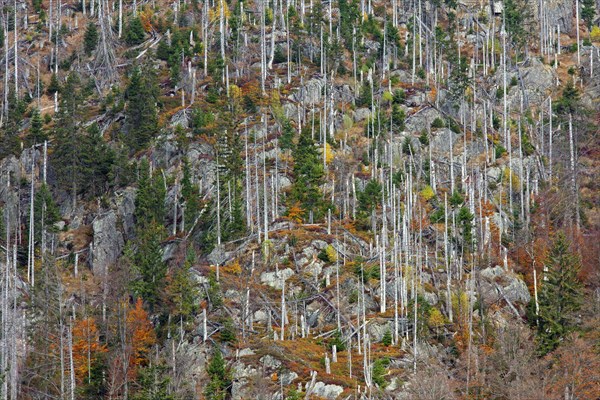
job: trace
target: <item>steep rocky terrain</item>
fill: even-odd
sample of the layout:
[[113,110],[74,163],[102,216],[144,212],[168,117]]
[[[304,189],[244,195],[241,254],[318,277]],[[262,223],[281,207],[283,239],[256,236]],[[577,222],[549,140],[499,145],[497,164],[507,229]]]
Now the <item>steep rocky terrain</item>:
[[3,88],[0,153],[1,263],[0,398],[221,399],[379,398],[392,399],[591,399],[600,397],[600,261],[599,218],[600,31],[593,1],[543,0],[539,2],[418,1],[254,2],[120,2],[6,2],[3,6]]

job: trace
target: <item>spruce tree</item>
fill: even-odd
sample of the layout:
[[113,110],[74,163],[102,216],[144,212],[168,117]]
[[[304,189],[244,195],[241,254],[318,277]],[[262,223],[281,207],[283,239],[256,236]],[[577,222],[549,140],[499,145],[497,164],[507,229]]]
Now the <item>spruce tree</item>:
[[158,128],[157,103],[159,92],[154,73],[148,66],[142,69],[136,67],[131,75],[129,84],[125,94],[127,105],[125,112],[126,122],[125,120],[126,130],[124,140],[131,150],[136,151],[143,149],[158,133]]
[[133,17],[129,22],[125,30],[124,39],[125,37],[125,42],[129,45],[136,45],[141,44],[144,40],[145,36],[145,32],[143,26],[139,17]]
[[49,138],[43,128],[43,122],[38,108],[34,108],[32,111],[29,133],[28,133],[26,142],[28,146],[42,143]]
[[96,48],[98,41],[98,33],[96,25],[90,21],[87,26],[84,37],[84,50],[86,55],[90,56],[91,54]]
[[582,19],[584,20],[589,31],[591,31],[596,13],[595,9],[594,0],[582,0],[581,3],[582,4],[581,15]]
[[[304,127],[300,135],[298,144],[294,153],[295,158],[294,162],[294,174],[295,180],[291,188],[291,192],[289,198],[290,202],[290,206],[294,204],[299,203],[304,212],[304,216],[309,218],[311,211],[315,220],[319,220],[323,217],[326,210],[322,197],[320,186],[322,184],[324,174],[323,165],[311,135],[311,127]],[[316,126],[315,130],[319,130]]]
[[35,194],[34,201],[34,238],[36,243],[40,243],[42,236],[42,224],[45,226],[47,231],[51,232],[56,230],[54,224],[60,220],[60,212],[58,206],[54,201],[51,193],[47,185],[43,184],[42,185]]
[[168,279],[169,283],[167,289],[168,300],[171,305],[171,314],[176,324],[189,321],[193,323],[193,317],[197,309],[196,303],[199,295],[198,287],[195,280],[191,276],[190,271],[194,265],[194,261],[196,256],[193,250],[189,250],[183,266],[174,269]]
[[169,370],[164,364],[152,364],[143,368],[138,371],[137,385],[139,388],[132,396],[132,400],[175,400],[176,397],[172,394],[170,386],[171,380],[169,376]]
[[576,327],[576,314],[582,305],[583,295],[583,288],[578,276],[580,265],[579,257],[571,252],[569,243],[562,232],[557,235],[546,261],[546,266],[548,270],[544,275],[539,294],[539,313],[537,318],[538,328],[537,334],[540,354],[545,354],[557,348],[563,338]]
[[85,100],[79,78],[75,73],[68,77],[64,87],[65,90],[60,102],[54,134],[56,145],[50,159],[51,164],[57,173],[57,179],[59,187],[70,192],[73,199],[79,194],[84,194],[87,199],[104,192],[114,158],[114,154],[103,140],[97,124],[92,124],[87,130],[82,132],[80,122],[83,115],[83,109],[82,104]]
[[60,187],[71,192],[73,202],[80,190],[83,180],[80,174],[81,160],[82,155],[78,132],[79,129],[78,122],[81,116],[81,104],[83,99],[81,95],[79,77],[75,74],[71,74],[67,79],[64,87],[65,91],[68,95],[62,96],[56,116],[57,122],[55,126],[54,135],[56,142],[56,146],[51,156],[50,161],[57,174],[57,180]]
[[147,160],[143,159],[140,164],[139,168],[138,189],[135,204],[135,210],[134,214],[136,221],[136,227],[138,231],[142,231],[148,226],[152,224],[161,224],[164,222],[165,212],[164,203],[166,194],[162,174],[157,174],[151,177],[149,164]]
[[167,266],[162,260],[162,249],[160,244],[161,240],[164,236],[164,227],[154,222],[152,222],[143,229],[138,229],[135,244],[136,250],[133,254],[132,259],[133,269],[135,276],[131,283],[131,288],[135,296],[142,298],[148,306],[150,311],[154,311],[160,300],[160,295],[164,286],[167,270]]
[[221,221],[224,221],[222,232],[222,240],[227,241],[238,238],[246,229],[245,220],[242,207],[243,202],[242,193],[244,174],[244,163],[241,156],[242,152],[242,146],[240,135],[236,134],[232,126],[227,126],[225,133],[219,137],[218,145],[220,158],[221,198],[231,201],[230,207],[221,207]]
[[11,87],[8,97],[8,110],[6,121],[3,127],[0,139],[0,158],[10,154],[17,154],[20,149],[19,131],[21,126],[24,112],[26,108],[26,104],[16,96],[14,89]]
[[221,352],[217,347],[213,356],[208,365],[207,370],[210,380],[210,382],[205,386],[204,394],[207,400],[225,400],[228,396],[230,390],[231,378]]
[[515,50],[519,50],[526,44],[529,33],[528,28],[528,23],[531,16],[527,2],[523,0],[505,0],[503,5],[505,26],[507,32],[510,40],[515,47]]
[[55,95],[53,94],[60,91],[60,84],[57,75],[54,73],[52,73],[50,81],[48,86],[46,90],[49,96],[50,95]]

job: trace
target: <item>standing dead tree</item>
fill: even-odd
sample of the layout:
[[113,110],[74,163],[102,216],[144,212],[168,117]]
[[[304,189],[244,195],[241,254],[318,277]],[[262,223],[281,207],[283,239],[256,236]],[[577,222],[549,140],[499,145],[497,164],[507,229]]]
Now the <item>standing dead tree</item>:
[[116,58],[114,48],[115,39],[111,28],[110,8],[107,0],[100,0],[99,7],[98,19],[100,31],[100,40],[95,53],[93,67],[92,71],[94,75],[98,92],[102,90],[116,82],[118,78],[115,65]]

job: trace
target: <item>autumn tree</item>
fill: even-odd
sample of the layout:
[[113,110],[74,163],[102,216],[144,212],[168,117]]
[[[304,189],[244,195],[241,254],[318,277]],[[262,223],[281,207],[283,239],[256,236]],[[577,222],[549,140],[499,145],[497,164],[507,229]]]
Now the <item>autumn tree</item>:
[[104,391],[103,384],[104,356],[107,351],[107,346],[100,341],[100,333],[95,322],[94,318],[87,317],[81,319],[75,320],[72,329],[73,345],[73,361],[79,389],[82,395],[90,396],[94,396],[102,395]]
[[580,263],[579,257],[571,252],[569,243],[562,232],[557,235],[546,261],[547,271],[544,275],[539,294],[539,312],[537,316],[539,352],[545,354],[557,348],[564,337],[576,328],[577,311],[581,308],[583,297],[583,290],[582,285],[578,278]]
[[147,311],[144,309],[142,299],[137,298],[134,308],[129,309],[126,319],[127,337],[128,342],[131,347],[131,353],[129,359],[129,364],[131,368],[131,376],[135,376],[138,367],[145,366],[148,364],[150,352],[153,346],[156,342],[156,336],[149,318]]

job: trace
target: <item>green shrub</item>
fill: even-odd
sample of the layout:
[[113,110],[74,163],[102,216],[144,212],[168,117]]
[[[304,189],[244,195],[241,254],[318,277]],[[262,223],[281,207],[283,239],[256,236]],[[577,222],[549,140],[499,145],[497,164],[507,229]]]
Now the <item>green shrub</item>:
[[431,123],[431,127],[437,129],[446,127],[444,121],[440,118],[438,117],[434,119],[435,120]]

